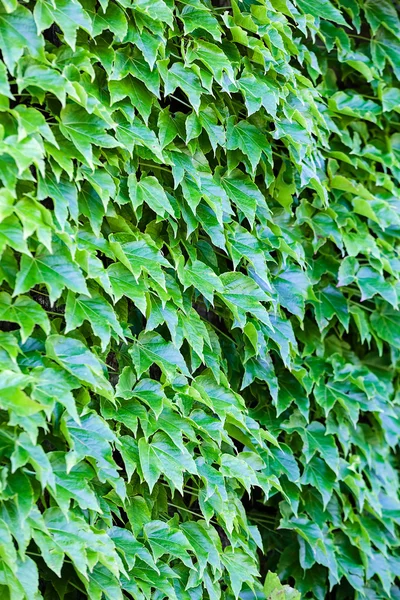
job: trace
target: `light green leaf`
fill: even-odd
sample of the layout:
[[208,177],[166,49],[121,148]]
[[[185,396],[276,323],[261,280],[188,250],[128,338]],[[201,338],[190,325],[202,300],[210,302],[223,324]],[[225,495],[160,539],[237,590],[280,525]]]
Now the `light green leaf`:
[[128,179],[129,195],[135,211],[145,203],[161,217],[164,217],[166,212],[174,217],[174,211],[163,188],[155,177],[145,177],[137,181],[135,175],[131,174]]
[[18,296],[14,301],[7,292],[0,292],[0,319],[4,321],[9,321],[13,323],[17,323],[21,329],[21,339],[25,342],[37,324],[48,334],[50,331],[50,323],[46,313],[40,305],[28,296]]
[[112,398],[112,389],[109,381],[105,378],[103,366],[97,357],[80,341],[73,338],[56,335],[50,335],[46,341],[46,349],[49,356],[70,373],[78,379],[92,387],[99,394],[107,398]]
[[53,246],[53,252],[51,253],[45,248],[39,249],[38,253],[33,256],[22,256],[20,269],[17,275],[16,284],[14,294],[20,294],[29,290],[38,284],[45,284],[49,292],[50,300],[52,303],[59,298],[65,286],[78,293],[89,294],[83,275],[77,264],[73,261],[69,251],[63,243],[57,241]]
[[25,49],[28,48],[30,53],[37,58],[44,59],[44,51],[43,53],[44,41],[38,34],[32,14],[28,9],[19,4],[15,11],[8,13],[2,9],[0,13],[0,46],[6,65],[12,73],[15,65],[21,57]]
[[129,351],[132,355],[135,364],[135,368],[139,377],[153,364],[157,364],[164,373],[167,378],[173,378],[178,370],[185,375],[190,376],[184,358],[176,347],[170,342],[165,341],[160,335],[154,332],[147,332],[140,335],[134,345]]
[[101,295],[93,293],[91,296],[81,295],[76,295],[68,291],[65,316],[66,322],[66,333],[73,330],[82,325],[84,321],[90,322],[94,332],[101,340],[103,352],[110,341],[112,331],[125,341],[124,335],[115,313],[111,306]]

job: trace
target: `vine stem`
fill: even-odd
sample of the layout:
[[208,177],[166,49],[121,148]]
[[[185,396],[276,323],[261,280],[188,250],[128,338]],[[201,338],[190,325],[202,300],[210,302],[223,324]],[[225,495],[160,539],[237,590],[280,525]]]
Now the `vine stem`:
[[148,163],[145,163],[139,162],[139,165],[145,167],[151,168],[151,169],[155,168],[169,173],[170,174],[172,174],[171,170],[168,169],[164,167],[157,165],[152,165]]

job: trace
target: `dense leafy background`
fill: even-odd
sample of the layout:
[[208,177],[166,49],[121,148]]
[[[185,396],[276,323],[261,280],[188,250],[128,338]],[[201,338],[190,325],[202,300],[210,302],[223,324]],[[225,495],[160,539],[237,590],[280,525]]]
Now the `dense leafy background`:
[[2,600],[167,599],[297,597],[288,587],[280,591],[273,572],[307,598],[400,598],[398,469],[400,325],[400,242],[400,21],[395,1],[379,0],[249,0],[213,3],[209,0],[42,0],[32,1],[2,0],[0,14],[0,182],[0,358],[1,456],[0,479],[0,596]]

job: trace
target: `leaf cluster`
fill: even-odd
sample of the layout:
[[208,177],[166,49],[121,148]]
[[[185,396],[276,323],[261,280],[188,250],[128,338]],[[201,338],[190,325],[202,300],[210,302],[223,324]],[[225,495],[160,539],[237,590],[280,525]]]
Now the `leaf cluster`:
[[386,0],[259,0],[1,0],[0,8],[0,597],[5,600],[148,600],[249,599],[400,598],[398,442],[400,406],[398,375],[400,360],[400,20],[396,3]]

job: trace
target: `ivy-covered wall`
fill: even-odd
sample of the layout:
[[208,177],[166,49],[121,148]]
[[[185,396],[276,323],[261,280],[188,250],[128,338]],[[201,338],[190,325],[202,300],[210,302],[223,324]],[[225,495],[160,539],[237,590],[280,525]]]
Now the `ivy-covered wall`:
[[0,599],[5,600],[192,600],[225,598],[400,599],[398,444],[399,440],[400,262],[400,21],[397,3],[386,0],[129,0],[1,0],[0,19]]

